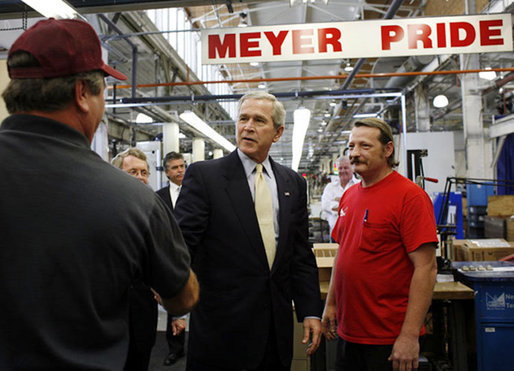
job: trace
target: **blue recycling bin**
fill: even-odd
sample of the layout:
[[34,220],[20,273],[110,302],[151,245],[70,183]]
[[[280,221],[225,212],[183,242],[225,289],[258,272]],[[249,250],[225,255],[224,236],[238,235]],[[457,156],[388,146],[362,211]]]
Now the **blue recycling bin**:
[[[514,369],[512,358],[514,351],[514,263],[508,262],[485,261],[481,262],[471,261],[467,262],[452,262],[455,269],[455,278],[475,290],[475,312],[477,343],[477,365],[479,371],[510,371]],[[465,266],[469,268],[473,266],[475,270],[463,270]]]

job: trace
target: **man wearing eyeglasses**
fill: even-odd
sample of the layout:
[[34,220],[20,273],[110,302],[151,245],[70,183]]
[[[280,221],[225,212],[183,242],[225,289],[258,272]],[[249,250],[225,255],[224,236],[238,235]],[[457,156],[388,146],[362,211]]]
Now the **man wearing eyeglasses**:
[[136,148],[129,148],[116,156],[112,161],[112,165],[122,170],[135,177],[144,183],[148,185],[148,178],[150,174],[149,167],[144,152]]
[[[158,312],[157,311],[157,303],[149,287],[139,280],[133,283],[129,295],[129,329],[130,339],[127,360],[123,371],[144,371],[148,370],[149,363],[152,349],[155,343]],[[135,148],[129,148],[116,156],[112,161],[113,166],[117,167],[148,185],[148,179],[150,172],[146,157],[142,150]]]

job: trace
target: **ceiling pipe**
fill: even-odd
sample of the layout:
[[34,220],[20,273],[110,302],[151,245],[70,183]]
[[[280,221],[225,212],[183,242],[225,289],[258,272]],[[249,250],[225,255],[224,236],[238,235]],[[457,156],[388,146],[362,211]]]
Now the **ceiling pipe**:
[[[192,103],[190,102],[200,101],[204,102],[208,101],[229,100],[238,100],[245,94],[234,94],[212,95],[208,95],[177,96],[159,97],[149,97],[127,98],[122,98],[120,103],[125,104],[152,103],[183,102]],[[326,99],[332,99],[335,97],[341,97],[345,95],[350,95],[354,96],[363,94],[366,95],[374,94],[376,91],[372,89],[353,89],[355,90],[315,91],[291,92],[283,92],[273,93],[278,99],[291,98],[326,97]]]
[[[328,75],[324,76],[301,76],[293,77],[271,78],[248,79],[226,80],[196,81],[190,81],[163,83],[139,84],[138,83],[137,88],[147,88],[163,86],[191,86],[196,85],[219,84],[249,83],[272,82],[306,80],[315,80],[346,79],[349,75]],[[513,72],[514,68],[510,67],[508,68],[475,69],[469,70],[458,70],[436,71],[421,71],[403,72],[375,73],[359,74],[355,77],[364,78],[375,78],[401,76],[444,75],[477,73],[483,71],[508,72]],[[117,85],[117,89],[121,89],[132,88],[132,85]]]
[[[407,59],[396,71],[401,73],[406,72],[411,72],[419,70],[423,67],[429,64],[434,58],[434,56],[429,55],[427,56],[412,56]],[[409,83],[414,77],[409,75],[403,75],[401,76],[395,76],[388,80],[385,86],[387,88],[402,87]]]
[[[132,47],[132,69],[131,80],[133,84],[131,91],[132,98],[135,98],[136,94],[136,83],[135,85],[137,74],[137,45],[133,43],[130,39],[123,39]],[[113,21],[103,14],[99,14],[98,17],[102,20],[113,30],[120,35],[124,33]]]
[[[348,88],[355,77],[365,77],[363,76],[358,76],[358,72],[365,62],[366,62],[367,58],[360,58],[356,63],[353,69],[348,77],[344,82],[341,87],[343,90]],[[338,122],[335,118],[340,116],[341,112],[343,108],[340,102],[336,107],[333,114],[331,119],[325,130],[325,132],[333,131]],[[392,19],[402,4],[403,4],[404,0],[394,0],[384,16],[383,19]]]
[[487,94],[493,90],[497,89],[505,85],[511,81],[514,80],[514,73],[508,73],[504,78],[496,80],[493,85],[484,90],[483,95]]
[[[356,76],[358,71],[366,61],[368,59],[366,58],[360,58],[357,62],[354,67],[354,69],[350,74],[348,78],[343,84],[340,89],[346,89]],[[393,2],[384,16],[383,19],[392,19],[401,5],[403,4],[404,0],[394,0]]]

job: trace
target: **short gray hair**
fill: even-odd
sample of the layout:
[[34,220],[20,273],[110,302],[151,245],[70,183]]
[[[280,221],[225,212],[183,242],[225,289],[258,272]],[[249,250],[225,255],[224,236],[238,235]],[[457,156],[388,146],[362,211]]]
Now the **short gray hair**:
[[247,93],[241,97],[238,103],[238,114],[241,110],[241,105],[248,99],[259,99],[271,101],[273,105],[272,116],[275,128],[278,128],[285,125],[285,120],[286,112],[284,107],[282,103],[273,95],[269,93],[262,91],[255,91]]
[[147,161],[147,157],[144,152],[137,148],[131,147],[126,150],[120,153],[111,160],[111,164],[116,167],[120,169],[122,169],[124,159],[129,156],[133,156],[146,162],[148,170],[149,175],[150,173],[150,169],[149,165]]

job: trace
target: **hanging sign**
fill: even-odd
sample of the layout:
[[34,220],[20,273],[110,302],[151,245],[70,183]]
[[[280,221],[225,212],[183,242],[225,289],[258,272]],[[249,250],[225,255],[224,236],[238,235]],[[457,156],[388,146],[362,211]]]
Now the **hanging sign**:
[[309,60],[326,59],[362,58],[471,53],[498,52],[512,51],[512,25],[511,14],[490,14],[483,15],[417,18],[327,23],[302,24],[233,28],[204,29],[201,34],[202,48],[202,64],[217,64]]

